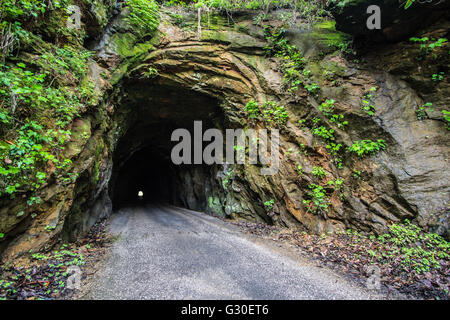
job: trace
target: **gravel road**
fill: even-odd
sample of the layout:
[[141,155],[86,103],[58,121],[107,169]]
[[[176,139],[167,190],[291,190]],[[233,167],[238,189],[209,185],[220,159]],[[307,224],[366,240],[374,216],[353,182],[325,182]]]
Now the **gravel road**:
[[359,286],[327,269],[318,267],[317,262],[313,262],[291,249],[281,247],[269,240],[262,239],[246,234],[237,227],[219,219],[196,212],[171,206],[149,206],[145,208],[135,208],[123,209],[113,215],[108,230],[117,237],[99,270],[83,287],[82,299],[288,299],[380,299],[384,297]]

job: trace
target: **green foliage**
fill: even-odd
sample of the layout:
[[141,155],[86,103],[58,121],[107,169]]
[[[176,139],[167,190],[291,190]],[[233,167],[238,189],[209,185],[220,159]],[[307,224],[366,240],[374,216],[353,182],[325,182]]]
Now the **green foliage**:
[[372,87],[370,90],[370,92],[365,94],[363,98],[362,103],[361,109],[366,112],[369,116],[373,116],[375,113],[375,107],[373,104],[373,94],[369,93],[377,90],[377,88],[376,87]]
[[326,3],[325,1],[309,0],[299,0],[295,3],[298,7],[298,10],[302,17],[303,17],[311,24],[315,23],[321,20],[323,17],[328,15],[328,14],[324,8]]
[[334,140],[334,130],[332,129],[327,129],[327,128],[323,126],[319,126],[319,127],[313,129],[312,132],[313,134],[318,136],[324,139],[325,140]]
[[366,140],[356,141],[352,146],[348,148],[348,151],[356,153],[356,154],[362,158],[369,155],[377,153],[377,152],[385,149],[386,147],[385,140],[379,139],[376,141]]
[[[64,129],[79,112],[82,108],[82,96],[78,97],[66,88],[56,88],[45,84],[47,76],[52,72],[34,73],[26,69],[25,63],[18,63],[16,67],[5,66],[0,72],[0,98],[5,106],[10,105],[9,109],[1,108],[0,118],[6,127],[13,128],[17,121],[14,116],[48,115],[55,119],[54,123],[49,123],[47,130],[44,125],[35,120],[26,119],[13,136],[14,142],[0,142],[0,177],[0,196],[4,193],[12,194],[18,191],[25,192],[29,190],[36,191],[44,183],[47,176],[41,169],[51,163],[56,169],[54,173],[56,176],[64,171],[72,162],[62,157],[63,146],[70,137],[70,132]],[[79,76],[81,77],[81,66],[78,67]],[[55,69],[51,70],[56,73]]]
[[342,144],[337,144],[333,142],[331,142],[327,144],[326,147],[330,152],[333,155],[337,155],[338,153],[341,149],[342,148]]
[[430,108],[432,105],[432,103],[428,102],[421,106],[420,106],[415,110],[416,114],[418,120],[423,120],[428,118],[428,116],[426,112],[428,109],[428,111],[432,111],[432,109]]
[[327,182],[328,185],[333,186],[334,189],[338,191],[339,190],[342,188],[342,185],[344,181],[343,179],[334,179],[336,180],[331,180]]
[[307,200],[303,200],[303,203],[308,206],[308,208],[307,212],[311,211],[311,210],[316,213],[323,213],[327,211],[329,206],[329,201],[327,197],[324,189],[322,186],[314,184],[310,184],[309,187],[312,191],[307,194],[311,198]]
[[381,251],[377,252],[376,257],[380,260],[385,260],[385,258],[402,256],[401,264],[406,271],[413,269],[418,273],[428,272],[431,268],[439,268],[441,259],[450,259],[450,243],[446,241],[441,237],[436,234],[424,232],[421,228],[413,224],[409,220],[405,220],[404,223],[393,224],[389,228],[390,233],[379,236],[377,240],[383,244],[383,247],[388,248],[387,253]]
[[50,232],[56,229],[56,226],[51,226],[47,225],[45,228],[46,231],[49,232]]
[[419,43],[423,43],[429,41],[429,38],[427,37],[418,38],[416,37],[411,37],[409,40],[412,42]]
[[250,119],[258,119],[261,113],[257,102],[253,100],[250,100],[245,107],[245,111],[247,112]]
[[361,171],[353,169],[353,177],[356,179],[360,179],[361,177]]
[[273,122],[279,127],[284,127],[289,119],[289,115],[286,110],[284,106],[280,106],[274,102],[272,101],[267,101],[265,102],[264,102],[261,108],[262,108],[262,112],[264,120],[269,124]]
[[183,27],[188,27],[188,24],[184,16],[183,16],[179,14],[173,13],[169,13],[174,22],[174,24],[180,27],[185,28]]
[[312,84],[305,84],[304,86],[306,90],[307,88],[307,91],[313,94],[317,94],[320,90],[321,89],[320,86],[315,83],[310,83]]
[[335,114],[334,111],[335,105],[335,100],[331,99],[326,99],[326,101],[322,103],[321,104],[318,108],[322,113],[325,116],[329,119],[331,123],[333,123],[339,128],[343,130],[348,123],[349,122],[344,120],[344,116],[341,114]]
[[415,1],[416,0],[399,0],[400,2],[404,2],[404,9],[408,9]]
[[[420,43],[420,55],[416,59],[421,60],[426,56],[432,53],[434,50],[436,48],[444,46],[444,44],[448,43],[448,39],[446,38],[430,39],[427,37],[418,38],[416,37],[412,37],[408,40],[415,43]],[[436,58],[435,54],[434,57]]]
[[225,190],[228,188],[231,178],[233,171],[230,167],[226,173],[224,179],[222,181],[222,185]]
[[450,111],[444,110],[442,110],[442,113],[447,126],[447,130],[450,130]]
[[126,22],[142,37],[155,31],[159,25],[160,20],[160,16],[159,9],[157,2],[153,0],[126,0],[126,4],[130,9],[130,13],[126,18]]
[[326,117],[330,118],[333,114],[334,110],[334,106],[335,100],[331,99],[326,99],[326,101],[322,103],[321,104],[318,108]]
[[[15,143],[7,144],[0,144],[0,158],[4,159],[0,165],[0,175],[2,178],[0,181],[0,195],[4,192],[8,194],[12,194],[18,191],[22,187],[35,191],[44,183],[47,177],[45,173],[37,169],[51,162],[59,172],[71,164],[70,160],[64,159],[60,159],[52,153],[51,147],[62,150],[61,142],[64,142],[67,136],[65,133],[48,131],[46,135],[43,132],[43,127],[32,121],[22,125],[18,132],[18,136]],[[23,188],[22,192],[27,190]]]
[[313,175],[318,177],[320,179],[324,178],[327,174],[328,176],[328,172],[323,169],[322,167],[314,166],[312,172]]
[[432,76],[432,80],[438,82],[443,80],[444,78],[444,72],[440,72],[436,74],[433,74]]
[[428,45],[428,52],[432,51],[437,47],[442,47],[444,43],[448,42],[448,39],[446,38],[439,38],[434,42]]
[[289,115],[286,110],[284,106],[280,106],[276,103],[272,101],[265,101],[260,108],[256,101],[252,100],[247,103],[244,109],[247,113],[249,119],[258,119],[262,120],[269,125],[274,124],[278,127],[284,127],[289,119]]
[[0,60],[4,62],[7,56],[15,49],[20,46],[20,43],[30,37],[31,33],[24,28],[25,24],[30,24],[30,21],[35,21],[47,12],[65,8],[68,4],[70,0],[2,0],[0,3],[0,43],[2,44],[0,48]]
[[158,76],[159,74],[158,70],[152,67],[149,67],[148,70],[143,73],[144,77],[149,78],[154,78]]
[[289,44],[288,40],[284,36],[285,30],[282,28],[272,28],[264,25],[264,34],[268,43],[265,48],[267,55],[278,57],[281,61],[281,71],[283,72],[284,80],[284,85],[288,88],[288,92],[298,91],[299,85],[303,84],[302,75],[302,71],[305,64],[305,60],[301,51],[294,46]]
[[[0,196],[9,195],[13,198],[16,193],[26,193],[28,206],[39,203],[40,198],[34,193],[51,178],[68,183],[77,176],[66,172],[72,162],[64,157],[63,152],[65,144],[72,134],[66,127],[89,106],[96,104],[97,98],[94,93],[92,81],[85,81],[91,52],[83,49],[79,44],[59,40],[66,45],[57,45],[45,41],[34,33],[42,33],[40,29],[34,28],[40,18],[54,16],[55,25],[46,22],[45,27],[57,29],[63,37],[67,35],[65,8],[73,2],[66,0],[40,0],[36,1],[20,0],[5,0],[0,3],[0,39],[4,46],[1,53],[4,63],[0,64],[0,150]],[[27,48],[27,54],[19,57],[17,50],[22,42]],[[26,62],[19,59],[28,59]]]
[[235,10],[242,9],[259,10],[263,10],[267,11],[271,8],[288,8],[293,6],[292,0],[228,0],[195,0],[191,2],[193,2],[196,8],[212,8],[222,10]]
[[0,7],[2,11],[2,19],[8,20],[10,19],[31,18],[29,17],[37,18],[38,16],[46,11],[48,1],[36,0],[3,0]]
[[265,201],[264,204],[264,205],[266,212],[272,212],[275,201],[274,203],[274,199],[270,199],[272,200]]
[[297,164],[296,169],[297,172],[299,176],[302,176],[304,174],[303,167],[299,164]]

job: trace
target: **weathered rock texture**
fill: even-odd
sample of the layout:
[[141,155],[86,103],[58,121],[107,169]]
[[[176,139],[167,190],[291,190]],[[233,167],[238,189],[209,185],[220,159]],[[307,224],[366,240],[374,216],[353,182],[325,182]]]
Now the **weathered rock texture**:
[[[391,0],[375,0],[371,1],[361,0],[331,0],[329,3],[329,9],[332,13],[336,21],[336,28],[344,32],[360,37],[365,37],[372,41],[396,41],[401,40],[410,35],[437,21],[445,16],[450,8],[450,3],[447,1],[436,0],[424,1],[415,1],[414,5],[405,10],[404,5],[407,1]],[[375,5],[380,8],[381,24],[381,29],[368,29],[366,23],[368,18],[373,12],[368,13],[367,10],[370,5]]]
[[[195,17],[186,17],[188,27],[181,28],[168,16],[164,16],[157,33],[150,39],[138,39],[122,20],[127,11],[122,11],[104,30],[93,47],[98,52],[91,68],[92,80],[104,98],[94,110],[86,114],[72,124],[73,138],[66,151],[74,162],[74,172],[80,174],[76,182],[65,186],[50,184],[42,190],[42,203],[34,209],[40,213],[34,220],[30,215],[21,220],[7,214],[23,204],[18,201],[10,202],[0,209],[0,224],[7,235],[2,248],[5,259],[30,250],[43,248],[61,237],[73,239],[85,232],[95,221],[111,213],[112,201],[126,191],[121,176],[128,160],[147,147],[161,162],[170,161],[170,133],[175,128],[191,128],[193,120],[204,120],[205,126],[223,129],[250,126],[243,108],[251,98],[260,101],[273,100],[288,108],[290,119],[281,136],[281,168],[275,176],[261,176],[258,166],[250,165],[176,167],[167,172],[167,180],[171,181],[170,202],[217,215],[238,217],[293,227],[302,227],[316,233],[354,228],[367,232],[383,233],[389,223],[407,218],[441,234],[448,232],[449,174],[448,170],[449,136],[439,111],[449,104],[449,77],[436,84],[429,81],[430,70],[422,71],[414,59],[417,49],[410,43],[404,42],[374,50],[359,63],[346,60],[340,52],[327,45],[327,40],[342,36],[331,27],[308,30],[293,29],[288,32],[291,41],[307,53],[307,69],[311,71],[312,80],[322,88],[315,97],[302,88],[294,94],[287,94],[282,85],[283,80],[277,59],[265,57],[264,50],[265,42],[261,28],[254,25],[250,15],[236,18],[236,25],[230,25],[225,17],[214,16],[204,20],[200,37],[195,28]],[[350,154],[345,154],[342,170],[336,167],[323,142],[312,134],[309,128],[298,125],[300,119],[312,120],[316,116],[335,129],[338,141],[346,146],[363,139],[385,139],[388,147],[384,152],[362,160]],[[339,178],[345,180],[341,191],[326,187],[331,204],[327,214],[316,214],[308,210],[303,202],[310,190],[310,183],[321,184]],[[324,99],[335,99],[337,111],[342,112],[350,123],[346,132],[336,128],[316,109]],[[375,115],[371,117],[361,110],[362,97],[374,86],[379,88],[374,94]],[[418,121],[414,111],[425,102],[433,102],[435,114],[424,121]],[[448,46],[439,49],[436,67],[448,71]],[[449,29],[440,27],[447,20],[442,20],[428,30],[444,37]],[[313,166],[321,166],[329,173],[322,181],[312,174]],[[265,207],[263,202],[274,199],[273,209]],[[43,231],[46,225],[57,226],[52,232]],[[105,25],[102,19],[94,17],[100,27]],[[297,172],[297,165],[302,165],[303,174]]]

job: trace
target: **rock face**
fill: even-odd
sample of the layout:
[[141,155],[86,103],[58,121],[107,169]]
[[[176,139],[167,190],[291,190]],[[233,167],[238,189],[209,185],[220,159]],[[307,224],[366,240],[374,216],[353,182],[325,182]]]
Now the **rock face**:
[[[72,140],[66,149],[78,177],[75,183],[64,185],[50,184],[42,189],[39,219],[27,217],[21,220],[7,214],[23,204],[18,200],[1,206],[0,225],[7,237],[2,246],[3,258],[7,259],[32,249],[41,249],[61,237],[72,240],[81,235],[101,217],[107,216],[129,190],[138,185],[132,181],[139,178],[139,170],[158,171],[159,163],[170,163],[170,135],[174,128],[190,128],[194,120],[203,120],[205,126],[222,129],[261,126],[250,121],[243,107],[251,98],[261,103],[271,100],[287,107],[290,117],[286,126],[282,128],[280,142],[280,169],[274,176],[262,176],[257,165],[168,166],[154,180],[162,180],[161,189],[168,190],[159,194],[157,188],[152,190],[163,200],[216,215],[242,218],[293,227],[301,227],[317,233],[355,228],[364,232],[383,233],[389,223],[408,218],[433,231],[448,235],[449,174],[448,170],[449,136],[440,111],[449,105],[450,90],[448,77],[438,83],[430,83],[413,58],[418,49],[410,43],[398,43],[371,52],[358,64],[348,60],[329,42],[346,36],[334,30],[333,24],[317,26],[310,30],[292,29],[287,32],[290,41],[307,53],[306,70],[310,71],[311,80],[322,88],[313,96],[302,88],[293,93],[286,93],[278,59],[265,57],[266,42],[261,29],[254,25],[251,16],[240,16],[233,25],[219,15],[203,22],[201,35],[195,28],[194,20],[186,16],[188,27],[181,27],[169,16],[164,16],[157,33],[151,38],[140,39],[123,23],[126,9],[113,19],[93,46],[97,53],[92,65],[91,80],[103,98],[93,112],[84,114],[72,124]],[[337,142],[349,147],[354,141],[385,139],[388,149],[371,157],[361,159],[347,152],[342,160],[342,169],[336,166],[323,141],[312,133],[312,129],[300,124],[311,121],[318,118],[335,130]],[[302,200],[310,199],[311,184],[322,185],[329,201],[329,210],[320,214],[312,212]],[[344,132],[323,116],[317,107],[326,99],[334,99],[336,111],[344,115],[350,124]],[[373,94],[374,115],[370,116],[361,110],[362,101],[373,86],[378,88]],[[433,102],[434,110],[426,120],[418,121],[415,110],[426,102]],[[448,70],[448,44],[436,50],[440,68]],[[159,161],[134,168],[130,163],[139,157],[150,157]],[[327,175],[321,179],[314,173],[314,167],[322,167]],[[327,182],[343,179],[342,189],[336,188]],[[439,32],[441,26],[437,23],[429,28],[429,32]],[[43,230],[48,224],[56,227],[49,232]],[[338,16],[336,25],[343,26]]]
[[[357,36],[364,36],[373,41],[397,41],[435,22],[446,15],[450,5],[448,1],[433,0],[429,1],[417,1],[410,7],[406,9],[402,6],[403,1],[393,0],[333,0],[329,2],[329,8],[333,15],[336,21],[336,28],[344,32]],[[367,8],[372,5],[376,5],[380,8],[381,18],[381,30],[376,29],[372,30],[368,29],[366,23],[371,13],[367,13]]]

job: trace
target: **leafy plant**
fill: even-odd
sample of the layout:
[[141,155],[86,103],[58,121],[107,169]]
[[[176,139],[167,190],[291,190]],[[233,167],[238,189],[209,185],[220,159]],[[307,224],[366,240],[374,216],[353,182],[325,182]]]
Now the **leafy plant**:
[[278,29],[264,26],[264,34],[269,44],[265,47],[267,55],[280,58],[282,71],[284,76],[284,85],[288,88],[288,92],[298,91],[299,85],[303,84],[302,73],[305,63],[305,59],[300,50],[293,45],[289,44],[288,40],[284,36],[285,31],[282,27]]
[[450,111],[444,110],[442,110],[442,113],[444,117],[444,119],[446,122],[447,126],[447,130],[450,130]]
[[250,119],[257,119],[260,115],[261,112],[260,111],[259,106],[257,102],[253,100],[252,100],[248,102],[245,107],[245,110],[248,114]]
[[327,211],[328,210],[329,202],[324,189],[322,186],[314,184],[310,184],[309,187],[312,191],[308,193],[308,196],[312,199],[308,200],[303,200],[303,203],[307,205],[308,207],[307,213],[311,210],[316,213],[323,213]]
[[336,180],[331,180],[327,182],[328,185],[333,186],[335,190],[340,190],[344,181],[343,179],[334,179]]
[[159,24],[160,20],[159,8],[157,2],[153,0],[127,0],[126,3],[130,9],[130,13],[126,18],[126,22],[142,37],[150,33],[154,32],[157,28]]
[[159,73],[158,70],[152,67],[149,67],[148,70],[143,73],[144,77],[149,78],[153,78],[157,77]]
[[252,100],[247,103],[247,104],[244,108],[248,115],[248,119],[261,119],[268,124],[274,123],[276,126],[281,127],[285,126],[289,118],[287,111],[284,106],[280,106],[273,101],[265,101],[260,108],[256,101]]
[[326,140],[334,140],[334,130],[332,129],[327,129],[327,128],[323,126],[319,126],[319,127],[313,129],[312,132],[313,134],[318,136]]
[[264,205],[266,212],[272,212],[274,204],[274,199],[270,199],[272,200],[265,201],[264,204]]
[[335,104],[335,100],[331,99],[326,99],[326,101],[320,104],[318,108],[322,113],[325,116],[329,119],[331,123],[334,123],[337,127],[341,129],[345,129],[345,126],[348,125],[348,121],[344,121],[344,115],[340,114],[335,114],[334,112]]
[[369,93],[377,90],[377,88],[375,87],[371,87],[370,90],[370,92],[365,94],[363,98],[362,103],[361,109],[365,111],[369,116],[373,116],[375,113],[375,107],[373,104],[373,94]]
[[432,105],[432,103],[428,102],[421,106],[420,106],[415,110],[416,114],[418,120],[423,120],[428,118],[428,116],[426,112],[428,109],[428,111],[432,111],[432,109],[430,108]]
[[389,233],[381,236],[377,239],[383,243],[392,244],[392,256],[402,255],[401,263],[405,270],[412,268],[419,273],[427,272],[432,268],[440,268],[439,259],[449,259],[450,247],[450,243],[446,241],[441,237],[436,234],[430,233],[426,233],[419,227],[413,224],[407,219],[401,224],[394,224],[389,227]]
[[[435,41],[435,39],[431,39],[431,40],[427,37],[418,38],[416,37],[412,37],[408,40],[415,43],[420,43],[420,52],[421,52],[419,57],[417,57],[418,60],[422,60],[424,56],[428,55],[433,52],[435,48],[440,47],[442,47],[445,43],[449,42],[447,38],[440,38]],[[434,42],[429,43],[427,42],[432,41]]]
[[305,84],[304,86],[306,90],[307,88],[307,91],[313,94],[315,94],[319,92],[321,88],[320,87],[320,86],[314,83],[310,84]]
[[384,139],[379,139],[376,141],[366,140],[356,141],[352,146],[348,148],[348,151],[356,153],[356,154],[362,158],[363,158],[368,155],[374,154],[386,148],[386,144]]
[[297,164],[296,169],[297,172],[299,176],[302,176],[304,174],[303,167],[299,164]]
[[404,9],[408,9],[415,1],[416,0],[400,0],[400,2],[404,2]]
[[436,74],[433,74],[432,76],[432,80],[438,82],[443,80],[444,76],[444,72],[440,72]]
[[331,118],[333,114],[334,110],[334,106],[335,100],[331,99],[326,99],[326,101],[320,104],[318,108],[327,118]]
[[276,123],[278,127],[280,127],[285,126],[289,118],[289,115],[286,110],[284,106],[280,106],[274,102],[272,101],[267,101],[263,103],[262,107],[262,111],[264,120],[268,123],[272,122],[272,121]]
[[324,178],[324,177],[329,173],[325,171],[322,167],[314,166],[313,169],[312,173],[313,175],[318,177],[320,179]]

